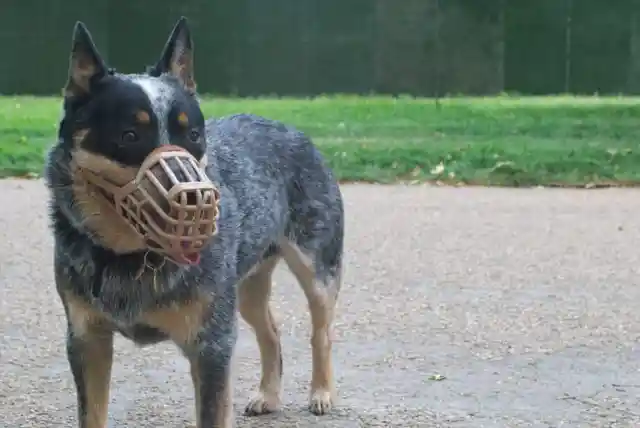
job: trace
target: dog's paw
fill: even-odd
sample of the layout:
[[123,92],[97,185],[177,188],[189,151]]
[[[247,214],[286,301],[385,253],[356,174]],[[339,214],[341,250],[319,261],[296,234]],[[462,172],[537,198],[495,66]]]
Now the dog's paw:
[[280,401],[279,397],[275,394],[271,394],[263,392],[257,392],[249,402],[245,408],[244,413],[247,416],[254,416],[271,413],[277,411],[280,405]]
[[311,395],[309,404],[309,408],[310,412],[316,415],[323,415],[329,413],[329,412],[333,406],[333,401],[331,392],[326,390],[315,390]]

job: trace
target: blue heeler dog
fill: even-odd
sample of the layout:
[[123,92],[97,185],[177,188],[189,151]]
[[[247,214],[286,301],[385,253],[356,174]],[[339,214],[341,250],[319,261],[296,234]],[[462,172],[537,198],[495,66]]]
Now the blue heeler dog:
[[[280,336],[269,306],[272,272],[282,258],[305,292],[311,315],[312,367],[309,410],[317,415],[327,413],[335,402],[331,357],[331,326],[341,281],[344,225],[343,203],[338,184],[317,149],[304,134],[283,123],[247,114],[205,120],[196,94],[193,67],[193,46],[187,22],[183,17],[176,24],[156,64],[141,74],[121,74],[107,67],[85,26],[79,22],[75,26],[58,141],[49,152],[45,174],[50,194],[50,213],[55,241],[55,281],[67,318],[66,346],[70,368],[76,385],[79,425],[83,428],[106,428],[114,332],[119,333],[141,346],[169,340],[176,344],[190,363],[198,428],[233,427],[230,369],[237,336],[237,310],[255,332],[260,351],[262,371],[260,385],[244,411],[253,416],[276,410],[280,403],[282,364]],[[115,186],[123,185],[138,174],[149,154],[166,146],[177,148],[197,160],[208,159],[203,171],[219,192],[217,231],[197,254],[167,256],[152,249],[114,207],[114,201],[82,172],[89,171]],[[171,173],[184,176],[174,165]]]

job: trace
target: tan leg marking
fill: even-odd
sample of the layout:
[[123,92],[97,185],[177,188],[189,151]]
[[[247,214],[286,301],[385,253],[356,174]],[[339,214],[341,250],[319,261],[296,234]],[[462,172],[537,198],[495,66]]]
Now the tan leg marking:
[[218,418],[216,421],[216,427],[225,428],[232,428],[234,424],[233,405],[233,399],[232,395],[233,391],[231,383],[231,378],[229,374],[222,394],[218,402],[216,405],[218,409]]
[[319,415],[329,413],[334,403],[335,389],[334,384],[332,362],[332,345],[331,330],[340,278],[335,278],[333,284],[322,284],[316,279],[313,264],[310,258],[303,253],[295,244],[286,241],[281,243],[281,247],[285,261],[297,279],[307,298],[311,316],[312,331],[311,336],[312,358],[312,375],[309,408],[312,413]]
[[195,339],[198,333],[208,320],[207,316],[213,297],[202,295],[189,301],[169,307],[148,312],[143,315],[140,321],[143,323],[160,330],[167,334],[176,343],[182,345],[192,343]]
[[253,396],[245,408],[245,415],[258,415],[276,411],[280,405],[280,397],[282,374],[282,359],[279,333],[269,305],[272,285],[271,276],[280,258],[276,256],[266,260],[249,276],[243,280],[239,287],[238,295],[239,299],[239,309],[242,317],[254,331],[260,352],[261,364],[261,379],[258,391]]
[[106,428],[107,424],[111,373],[113,356],[113,332],[107,327],[105,319],[89,305],[68,293],[65,297],[65,301],[68,308],[69,320],[74,333],[83,343],[82,366],[86,398],[86,413],[84,420],[83,428]]
[[201,382],[199,374],[199,366],[197,360],[193,359],[190,362],[190,371],[194,390],[195,396],[196,418],[196,428],[202,428],[200,422],[200,417],[202,405],[201,404]]
[[[222,394],[218,397],[218,401],[209,405],[216,406],[218,418],[213,428],[231,428],[234,426],[233,409],[233,392],[230,375],[228,375],[226,381]],[[202,393],[202,382],[200,375],[199,364],[195,357],[190,360],[190,371],[195,394],[196,410],[196,428],[211,428],[202,426],[201,421],[201,412],[203,404],[201,395]]]

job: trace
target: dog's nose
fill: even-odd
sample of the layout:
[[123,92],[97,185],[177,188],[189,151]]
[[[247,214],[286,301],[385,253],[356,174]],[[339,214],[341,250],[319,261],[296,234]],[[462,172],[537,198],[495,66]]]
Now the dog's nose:
[[186,201],[187,205],[192,206],[196,206],[198,203],[198,190],[194,190],[185,192],[186,194]]

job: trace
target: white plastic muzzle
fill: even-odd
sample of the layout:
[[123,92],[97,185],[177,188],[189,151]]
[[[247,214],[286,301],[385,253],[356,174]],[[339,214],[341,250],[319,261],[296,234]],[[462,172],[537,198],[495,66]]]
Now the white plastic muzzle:
[[195,157],[181,147],[173,146],[162,146],[149,154],[142,164],[133,180],[121,186],[110,182],[96,173],[86,168],[81,169],[84,178],[91,184],[99,188],[114,207],[116,211],[146,243],[149,249],[166,255],[179,262],[195,262],[200,252],[209,239],[217,233],[220,193],[205,173],[206,157],[199,162]]

